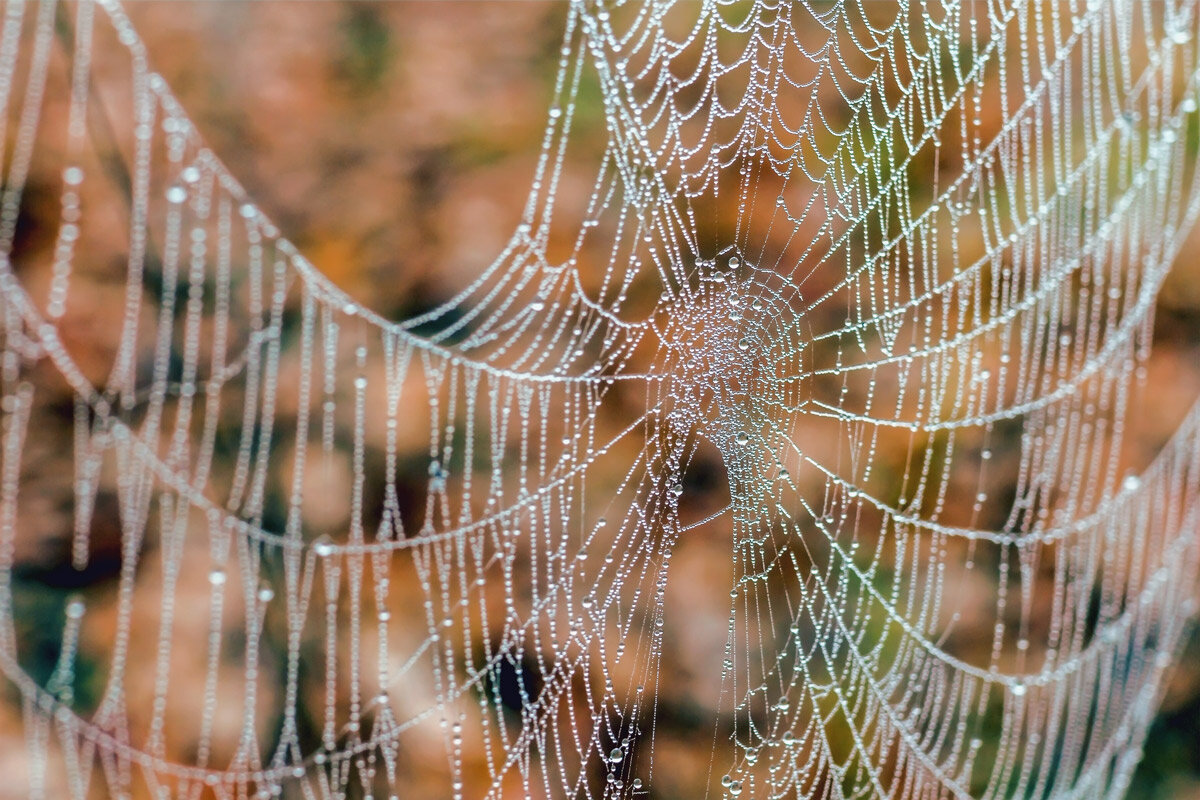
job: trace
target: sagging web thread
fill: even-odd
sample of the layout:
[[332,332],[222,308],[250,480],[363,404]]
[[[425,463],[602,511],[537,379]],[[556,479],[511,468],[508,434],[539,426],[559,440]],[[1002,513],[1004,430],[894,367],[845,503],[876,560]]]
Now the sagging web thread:
[[[497,259],[453,300],[414,319],[388,322],[329,283],[259,210],[199,136],[115,0],[73,5],[6,3],[0,37],[0,105],[4,105],[2,447],[0,491],[0,666],[22,697],[31,796],[292,797],[650,797],[669,775],[656,724],[676,674],[663,669],[686,615],[668,613],[672,585],[712,579],[670,567],[691,536],[724,531],[728,572],[703,591],[729,594],[722,663],[691,666],[717,676],[705,713],[710,797],[1117,797],[1126,787],[1188,614],[1195,580],[1200,410],[1193,410],[1147,468],[1131,474],[1122,446],[1127,410],[1150,350],[1155,296],[1197,213],[1197,18],[1190,2],[938,3],[571,3],[540,158],[522,221]],[[72,449],[70,560],[78,572],[115,545],[120,569],[115,584],[64,599],[54,669],[38,675],[26,644],[19,552],[37,530],[39,458],[62,446]],[[581,93],[598,85],[609,139],[582,213],[560,209]],[[103,371],[82,364],[71,313],[96,292],[112,301],[116,333]],[[113,215],[88,200],[114,181],[129,193],[120,279],[87,246]],[[58,167],[54,238],[39,249],[20,236],[40,158]],[[92,70],[107,52],[127,53],[131,79],[105,128]],[[715,451],[728,479],[729,505],[702,510],[688,470]],[[982,640],[960,635],[963,589],[985,586],[992,621]],[[341,516],[321,475],[336,460],[350,464]],[[180,685],[179,665],[201,661],[204,685]],[[91,650],[94,693],[84,698],[78,663]],[[65,402],[75,423],[68,443],[53,415]]]

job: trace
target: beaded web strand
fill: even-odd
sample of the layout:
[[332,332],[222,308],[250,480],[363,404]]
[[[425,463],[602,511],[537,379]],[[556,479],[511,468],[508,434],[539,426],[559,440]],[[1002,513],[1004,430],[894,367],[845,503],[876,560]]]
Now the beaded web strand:
[[[32,797],[285,798],[1091,798],[1123,796],[1193,609],[1200,507],[1200,404],[1140,462],[1126,441],[1133,400],[1145,385],[1157,295],[1199,212],[1197,7],[1187,0],[911,2],[570,2],[543,137],[522,220],[490,265],[444,305],[396,322],[349,298],[279,232],[199,136],[116,0],[5,2],[0,28],[0,255],[0,663],[27,744],[20,790]],[[564,177],[585,125],[607,138],[589,183]],[[37,548],[59,548],[67,565],[53,602],[26,566]],[[129,80],[105,96],[94,70],[123,56]],[[705,775],[684,775],[679,748],[701,748]],[[84,582],[99,560],[113,565],[111,581]],[[696,541],[725,554],[716,562],[689,556]],[[602,110],[591,122],[577,112],[590,92]],[[348,465],[345,486],[327,479],[329,463]],[[73,474],[53,469],[55,453],[72,453]],[[702,622],[701,604],[723,608],[717,625]],[[120,253],[96,244],[118,232]],[[96,202],[105,186],[125,203]]]

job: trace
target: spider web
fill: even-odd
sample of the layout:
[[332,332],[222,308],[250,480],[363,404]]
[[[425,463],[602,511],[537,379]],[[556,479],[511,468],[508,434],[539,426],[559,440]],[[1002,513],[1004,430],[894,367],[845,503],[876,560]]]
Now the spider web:
[[[0,481],[0,667],[20,695],[30,797],[652,797],[678,784],[661,720],[698,714],[710,797],[1120,797],[1125,791],[1193,605],[1200,470],[1200,406],[1189,412],[1155,456],[1138,463],[1124,437],[1151,350],[1155,298],[1198,213],[1196,8],[1188,2],[945,3],[571,3],[541,153],[521,222],[497,258],[452,300],[414,318],[390,322],[336,288],[278,231],[198,135],[115,0],[72,5],[5,3],[0,45],[4,181],[0,202],[3,436]],[[116,566],[112,581],[60,593],[50,622],[30,616],[36,592],[22,565],[43,541],[55,542],[80,577],[105,558]],[[674,661],[690,612],[686,597],[729,596],[714,664]],[[598,87],[608,142],[584,196],[566,176],[588,87]],[[94,87],[110,52],[125,54],[129,81],[104,99]],[[689,540],[718,541],[729,559],[718,573],[685,559]],[[697,489],[696,468],[718,463],[729,503]],[[675,686],[699,674],[712,692],[682,711]],[[107,323],[81,316],[79,297],[104,307]],[[54,470],[54,452],[73,453],[73,474]],[[66,498],[69,514],[50,514],[44,496]],[[116,185],[122,208],[98,201]]]

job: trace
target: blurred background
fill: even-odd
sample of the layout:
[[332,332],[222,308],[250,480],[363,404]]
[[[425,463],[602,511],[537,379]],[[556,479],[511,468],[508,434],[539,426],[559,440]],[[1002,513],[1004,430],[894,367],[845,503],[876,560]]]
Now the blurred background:
[[[129,13],[148,48],[151,65],[164,76],[205,139],[264,211],[316,266],[356,300],[390,319],[412,317],[452,297],[495,258],[518,222],[541,144],[565,17],[565,3],[491,0],[381,2],[192,0],[144,0],[129,4]],[[1157,405],[1140,407],[1131,422],[1134,440],[1149,453],[1158,448],[1200,392],[1200,238],[1193,237],[1159,298],[1147,391]],[[1172,681],[1129,796],[1135,798],[1200,798],[1200,638],[1193,634]],[[664,758],[682,773],[708,770],[711,728],[690,725],[685,713],[664,719]],[[605,136],[599,99],[585,95],[576,120],[582,133],[572,154],[586,176],[589,157],[602,151]],[[62,551],[34,547],[23,554],[25,579],[44,583],[55,598],[80,587],[63,584]],[[15,707],[0,709],[0,776],[23,772],[24,735]],[[728,556],[718,540],[689,554],[695,574],[724,570]],[[77,308],[81,340],[102,329],[107,294],[95,292],[96,314]],[[51,495],[42,522],[47,539],[70,526],[66,511]],[[57,462],[52,451],[42,454],[41,469],[47,475],[71,470],[69,449]],[[726,606],[698,597],[695,614],[712,613],[716,627],[724,626]],[[686,683],[673,689],[687,708],[687,696],[707,687]],[[110,580],[102,559],[88,581]],[[38,625],[36,603],[24,621],[32,632]],[[0,781],[0,798],[23,796],[10,790]],[[44,645],[53,654],[54,631]]]

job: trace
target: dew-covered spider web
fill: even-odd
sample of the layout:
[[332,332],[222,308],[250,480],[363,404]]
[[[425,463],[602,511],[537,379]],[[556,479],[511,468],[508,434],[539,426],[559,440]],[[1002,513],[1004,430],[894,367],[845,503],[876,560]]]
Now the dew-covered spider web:
[[[1092,798],[1124,795],[1193,608],[1200,508],[1200,405],[1146,453],[1127,437],[1151,355],[1156,299],[1200,209],[1197,8],[1187,0],[1058,2],[572,2],[565,12],[556,79],[522,221],[491,263],[444,305],[393,322],[333,286],[267,218],[196,131],[116,0],[4,4],[0,36],[1,146],[0,662],[27,751],[9,790],[32,797],[553,798],[663,797],[760,798]],[[583,135],[607,137],[589,177],[572,160]],[[721,548],[718,563],[687,557],[694,540]],[[701,775],[680,768],[680,749],[700,752]],[[28,566],[59,554],[52,580]]]

